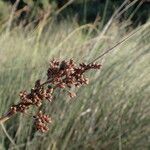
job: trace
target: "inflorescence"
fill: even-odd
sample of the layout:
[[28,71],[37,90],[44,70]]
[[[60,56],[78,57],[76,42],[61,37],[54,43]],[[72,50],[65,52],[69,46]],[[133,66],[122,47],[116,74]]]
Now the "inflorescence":
[[63,89],[67,89],[68,95],[72,98],[76,96],[76,94],[70,91],[71,87],[80,87],[89,83],[89,79],[84,75],[85,72],[92,69],[100,69],[102,65],[94,63],[88,64],[82,63],[77,66],[75,62],[71,59],[68,61],[62,60],[64,61],[55,60],[55,59],[51,61],[50,60],[50,65],[47,71],[47,78],[45,82],[41,83],[41,80],[37,80],[35,83],[34,88],[32,88],[30,92],[25,91],[21,91],[19,97],[20,95],[20,102],[17,104],[12,106],[8,112],[6,116],[10,118],[13,115],[19,112],[22,113],[26,113],[30,106],[35,106],[40,109],[39,110],[38,110],[37,114],[33,116],[35,124],[36,129],[42,132],[44,132],[48,131],[48,123],[51,123],[52,121],[51,117],[47,115],[43,114],[43,113],[40,108],[42,105],[46,100],[50,102],[54,100],[53,99],[54,91],[58,88]]

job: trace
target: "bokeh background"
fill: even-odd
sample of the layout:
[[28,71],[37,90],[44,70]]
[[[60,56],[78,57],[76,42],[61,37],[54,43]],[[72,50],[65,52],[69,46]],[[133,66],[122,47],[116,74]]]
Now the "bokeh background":
[[102,64],[102,70],[95,72],[87,72],[90,81],[89,85],[76,90],[78,96],[71,100],[64,93],[59,91],[55,93],[56,99],[51,103],[45,103],[41,109],[52,116],[53,122],[50,126],[49,132],[43,134],[34,130],[32,115],[35,110],[30,108],[29,114],[18,114],[0,126],[0,150],[83,150],[150,150],[150,64],[150,23],[149,19],[150,13],[150,0],[17,0],[1,0],[0,3],[0,103],[1,107],[0,112],[1,117],[11,106],[19,101],[19,92],[22,90],[29,90],[34,86],[34,82],[39,78],[44,80],[49,60],[53,58],[64,59],[68,59],[73,58],[77,63],[84,62],[89,62],[125,37],[138,30],[135,34],[104,57],[97,61]]

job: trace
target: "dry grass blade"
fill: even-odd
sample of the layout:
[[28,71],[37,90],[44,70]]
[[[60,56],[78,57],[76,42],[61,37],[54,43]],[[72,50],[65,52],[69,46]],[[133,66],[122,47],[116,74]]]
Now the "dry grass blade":
[[[4,123],[0,123],[3,131],[13,146],[16,146],[15,142],[13,140],[8,133],[4,125],[2,124]],[[18,149],[18,148],[17,147],[17,149]]]

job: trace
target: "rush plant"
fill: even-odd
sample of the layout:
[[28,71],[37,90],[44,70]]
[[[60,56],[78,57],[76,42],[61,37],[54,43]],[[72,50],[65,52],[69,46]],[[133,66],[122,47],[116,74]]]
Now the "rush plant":
[[37,130],[44,132],[48,131],[48,123],[52,123],[52,118],[48,115],[44,114],[41,109],[42,104],[46,101],[51,102],[54,100],[54,94],[57,88],[58,89],[63,89],[63,91],[66,91],[71,98],[75,97],[77,95],[73,92],[71,92],[71,88],[74,87],[80,87],[89,83],[89,80],[85,75],[86,72],[93,69],[97,69],[96,70],[101,68],[101,64],[94,63],[99,59],[103,57],[103,56],[107,54],[111,51],[116,47],[121,44],[128,39],[134,34],[140,30],[142,29],[140,27],[139,29],[129,35],[122,40],[117,43],[112,47],[108,49],[103,53],[87,64],[83,63],[81,63],[78,65],[71,59],[67,61],[65,60],[60,61],[55,59],[51,61],[49,67],[47,71],[47,77],[46,81],[43,82],[39,79],[36,81],[34,86],[31,90],[30,92],[25,91],[21,91],[19,95],[20,99],[19,103],[15,105],[12,105],[5,115],[0,118],[0,123],[3,123],[9,119],[14,115],[19,112],[20,113],[27,113],[27,111],[32,105],[32,107],[36,106],[37,110],[36,114],[32,117],[34,119],[34,123]]

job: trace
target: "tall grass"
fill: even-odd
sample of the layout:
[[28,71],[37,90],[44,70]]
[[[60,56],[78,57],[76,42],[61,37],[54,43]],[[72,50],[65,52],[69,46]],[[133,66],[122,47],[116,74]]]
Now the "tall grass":
[[[150,62],[150,22],[138,28],[143,28],[139,32],[102,59],[100,61],[103,66],[102,70],[95,74],[93,73],[88,74],[91,79],[90,85],[77,91],[77,98],[73,101],[69,101],[68,97],[62,96],[63,94],[58,91],[56,95],[56,100],[51,104],[44,106],[44,109],[50,113],[53,118],[53,122],[47,134],[42,134],[35,131],[32,126],[34,122],[26,115],[17,115],[4,124],[0,129],[0,149],[5,150],[9,149],[44,150],[75,150],[79,149],[92,150],[108,150],[125,149],[148,150],[150,147],[150,118],[149,116],[150,112],[149,89],[150,80],[149,76],[150,70],[149,66]],[[37,36],[40,32],[40,28],[30,31],[17,27],[8,33],[3,31],[0,35],[0,103],[1,107],[0,112],[1,116],[10,106],[18,101],[18,93],[23,89],[29,90],[33,85],[35,80],[42,77],[47,73],[45,71],[48,64],[48,60],[54,57],[62,59],[73,58],[78,62],[88,62],[92,60],[98,55],[103,52],[105,48],[109,48],[126,34],[126,24],[113,23],[105,35],[99,36],[100,31],[96,31],[96,37],[92,38],[89,34],[84,34],[83,30],[86,28],[91,28],[91,30],[95,30],[92,25],[85,25],[81,27],[74,23],[64,22],[59,24],[50,24],[49,28],[45,29],[37,41]]]

